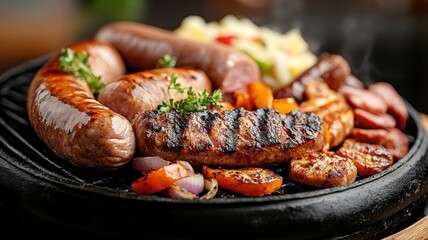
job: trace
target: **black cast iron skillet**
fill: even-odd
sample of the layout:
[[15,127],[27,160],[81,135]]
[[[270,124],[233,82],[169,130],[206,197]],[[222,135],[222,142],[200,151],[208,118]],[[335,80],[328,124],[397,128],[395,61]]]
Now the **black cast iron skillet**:
[[61,159],[40,140],[29,124],[26,108],[26,93],[28,85],[37,71],[46,61],[49,56],[45,56],[18,66],[0,76],[0,194],[13,206],[20,210],[55,226],[64,227],[77,234],[106,237],[134,238],[138,237],[162,239],[217,238],[228,237],[273,239],[372,239],[381,237],[417,220],[422,214],[427,202],[428,182],[428,138],[419,119],[417,111],[407,103],[410,116],[405,131],[411,142],[411,147],[409,153],[387,170],[368,178],[360,179],[348,186],[329,189],[315,189],[295,184],[288,180],[286,170],[279,168],[275,170],[284,176],[284,184],[280,190],[271,196],[257,197],[246,197],[222,191],[213,199],[207,201],[170,199],[160,195],[139,195],[129,190],[130,185],[140,174],[129,165],[116,171],[106,172],[94,172],[80,169]]

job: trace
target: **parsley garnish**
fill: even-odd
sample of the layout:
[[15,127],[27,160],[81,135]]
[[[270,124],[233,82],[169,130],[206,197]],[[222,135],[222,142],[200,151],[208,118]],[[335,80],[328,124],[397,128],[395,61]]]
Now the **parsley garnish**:
[[171,68],[175,67],[176,63],[176,59],[172,56],[168,54],[165,54],[163,58],[159,59],[157,64],[156,67],[157,68]]
[[174,72],[171,76],[170,83],[168,87],[168,91],[172,97],[168,101],[164,101],[159,105],[157,107],[158,110],[167,112],[173,110],[177,110],[183,113],[196,112],[208,109],[213,106],[222,107],[221,100],[222,102],[222,92],[218,89],[214,90],[212,95],[210,96],[206,90],[198,93],[194,92],[192,87],[187,88],[187,98],[176,101],[174,101],[173,96],[171,90],[175,90],[183,94],[185,90],[180,83],[177,83],[177,77]]
[[86,82],[94,95],[95,99],[96,98],[105,85],[101,81],[101,77],[95,75],[92,71],[88,62],[88,53],[85,51],[80,51],[75,53],[72,49],[68,48],[61,50],[61,54],[59,58],[59,65],[61,70],[65,73],[72,74],[77,78]]

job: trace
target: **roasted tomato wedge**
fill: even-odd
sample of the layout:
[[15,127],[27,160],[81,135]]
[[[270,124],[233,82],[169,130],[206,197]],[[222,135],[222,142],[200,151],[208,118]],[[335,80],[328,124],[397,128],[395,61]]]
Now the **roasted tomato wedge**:
[[190,174],[189,170],[183,165],[178,162],[163,167],[151,172],[147,175],[144,176],[136,180],[131,186],[134,191],[138,193],[147,194],[152,194],[160,191],[166,188],[171,186],[172,184],[178,180],[189,176]]
[[261,196],[270,194],[274,192],[280,188],[282,184],[283,180],[281,176],[270,170],[261,168],[246,168],[233,170],[231,169],[213,169],[203,165],[202,169],[203,175],[207,178],[215,178],[218,182],[219,187],[248,196]]

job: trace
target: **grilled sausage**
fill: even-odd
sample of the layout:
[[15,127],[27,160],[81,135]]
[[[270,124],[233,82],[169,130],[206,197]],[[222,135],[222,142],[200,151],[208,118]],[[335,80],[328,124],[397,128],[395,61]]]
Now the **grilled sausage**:
[[311,82],[316,81],[322,81],[328,84],[330,88],[336,91],[343,85],[346,79],[350,74],[351,70],[349,65],[345,59],[339,55],[331,54],[324,54],[319,57],[317,63],[313,66],[304,72],[289,84],[281,88],[277,89],[274,93],[274,98],[279,98],[294,97],[300,104],[304,99],[304,90],[306,85]]
[[393,156],[390,151],[383,146],[378,144],[373,144],[362,142],[357,141],[354,139],[350,138],[345,140],[341,147],[337,152],[337,154],[343,157],[351,159],[357,168],[357,171],[359,175],[364,177],[372,175],[380,172],[388,168],[393,164],[394,160]]
[[374,114],[362,109],[356,108],[354,109],[355,123],[355,127],[359,128],[370,129],[388,129],[392,128],[396,126],[396,122],[395,120],[391,115],[387,114]]
[[175,100],[179,100],[187,97],[187,93],[180,94],[178,91],[172,90],[172,97],[168,89],[173,73],[177,76],[176,82],[181,84],[182,88],[187,88],[192,87],[194,92],[201,92],[205,89],[209,95],[212,89],[211,83],[203,71],[189,68],[160,68],[158,69],[148,70],[131,74],[123,75],[117,80],[107,85],[100,93],[98,99],[100,102],[114,111],[124,116],[131,122],[137,111],[153,110],[164,101],[168,101],[171,97]]
[[[114,169],[128,162],[135,152],[135,136],[130,122],[122,116],[112,111],[95,100],[86,83],[60,71],[58,60],[59,54],[57,54],[39,70],[29,86],[27,98],[27,109],[32,126],[40,138],[55,152],[61,157],[80,167],[91,169]],[[88,61],[96,75],[101,75],[103,82],[108,82],[125,72],[124,65],[119,55],[110,44],[97,41],[88,40],[69,47],[75,51],[86,51],[89,56]]]
[[203,165],[220,167],[264,167],[278,165],[285,163],[292,158],[296,158],[308,153],[322,149],[324,145],[324,139],[321,119],[313,113],[304,113],[296,110],[286,115],[281,115],[275,110],[268,108],[261,108],[254,111],[248,111],[241,108],[237,109],[221,111],[209,110],[194,113],[182,114],[176,111],[167,112],[149,111],[138,113],[134,119],[133,124],[136,133],[138,150],[144,156],[159,156],[169,161],[178,160],[184,160],[190,162],[195,168]]
[[299,158],[292,159],[290,162],[289,171],[289,176],[292,181],[303,184],[323,188],[327,188],[348,185],[355,182],[357,174],[357,168],[350,159],[338,155],[333,152],[314,152]]
[[379,115],[387,113],[387,104],[381,97],[374,93],[366,89],[362,89],[351,87],[346,86],[341,88],[341,91],[346,100],[355,108],[358,108],[374,114],[378,114]]
[[320,82],[310,82],[305,87],[305,95],[307,100],[300,104],[300,110],[306,112],[314,112],[322,119],[328,131],[329,138],[328,136],[329,147],[334,147],[339,145],[351,132],[354,126],[354,114],[352,108],[347,103],[343,96],[330,89],[326,83]]
[[394,87],[390,84],[385,82],[377,82],[369,86],[368,90],[381,97],[386,103],[388,108],[388,112],[395,118],[398,124],[398,129],[404,130],[406,126],[408,117],[408,112],[404,101],[402,97],[398,93]]
[[388,129],[369,129],[353,128],[351,136],[359,141],[370,143],[379,144],[387,148],[393,155],[395,160],[399,160],[406,155],[409,149],[409,140],[406,135],[397,128]]
[[122,56],[126,64],[133,69],[142,70],[153,69],[156,65],[158,60],[166,54],[174,55],[177,61],[177,66],[190,66],[198,68],[204,71],[212,82],[215,88],[221,88],[226,100],[233,102],[232,93],[239,88],[244,87],[249,83],[255,81],[260,81],[261,75],[257,65],[249,57],[235,49],[218,44],[210,43],[203,43],[180,38],[174,35],[172,32],[139,23],[123,22],[119,22],[106,25],[97,32],[96,38],[102,40],[112,43]]

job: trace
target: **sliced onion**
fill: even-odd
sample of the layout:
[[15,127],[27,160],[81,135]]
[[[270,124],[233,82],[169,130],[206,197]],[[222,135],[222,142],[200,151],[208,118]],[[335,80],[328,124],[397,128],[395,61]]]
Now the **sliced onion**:
[[197,195],[201,193],[204,189],[204,179],[203,175],[198,173],[199,174],[192,174],[191,176],[183,178],[175,182],[173,185],[177,185],[183,188],[189,192],[194,194]]
[[150,157],[137,157],[133,158],[132,163],[134,169],[142,171],[143,174],[147,174],[151,171],[159,169],[172,163],[168,161],[161,158],[157,156],[152,156]]
[[211,178],[209,179],[205,179],[204,184],[205,189],[209,191],[199,199],[210,199],[214,198],[218,191],[218,182],[215,178]]
[[[199,198],[198,195],[203,192],[204,188],[209,191],[203,196],[199,199],[210,199],[214,197],[217,193],[218,189],[218,184],[216,178],[208,179],[204,179],[203,175],[199,173],[194,173],[194,170],[190,163],[186,161],[176,161],[183,165],[188,171],[192,173],[189,177],[182,178],[169,187],[163,190],[164,194],[169,197],[173,198],[188,199],[194,199]],[[148,157],[135,157],[132,161],[132,165],[135,170],[140,170],[143,174],[147,174],[152,171],[156,170],[171,164],[171,162],[163,159],[158,156],[152,156]]]
[[183,164],[184,167],[188,170],[193,173],[194,171],[193,167],[192,166],[189,162],[185,161],[184,161],[178,160],[180,161],[176,161],[178,162],[182,164]]
[[172,186],[164,190],[164,194],[168,197],[172,198],[187,199],[194,199],[198,198],[198,196],[194,194],[189,192],[185,189],[177,185],[175,185],[173,184]]

